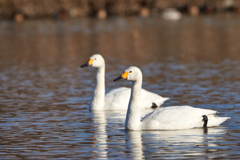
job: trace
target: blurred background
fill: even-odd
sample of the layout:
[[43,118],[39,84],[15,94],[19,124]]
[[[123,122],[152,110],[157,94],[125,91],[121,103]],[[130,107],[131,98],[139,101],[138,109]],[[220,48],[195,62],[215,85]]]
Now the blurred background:
[[[44,0],[40,1],[34,0],[0,0],[0,39],[1,43],[0,48],[2,58],[9,56],[21,58],[27,58],[26,55],[35,55],[31,58],[38,61],[42,58],[55,58],[60,56],[73,57],[98,53],[118,59],[122,63],[130,58],[138,57],[139,61],[144,61],[165,60],[170,57],[183,61],[206,60],[216,61],[229,58],[234,59],[239,58],[238,54],[239,48],[239,34],[240,1],[236,0],[170,0],[129,0],[131,1],[118,0],[114,1],[110,0]],[[21,51],[21,56],[15,53]]]
[[139,15],[144,17],[153,16],[158,16],[159,12],[167,8],[175,8],[179,11],[184,14],[194,15],[215,13],[224,12],[240,12],[240,2],[237,0],[170,0],[172,1],[164,0],[128,0],[130,1],[122,0],[77,0],[44,0],[40,1],[34,0],[0,0],[0,15],[1,19],[15,19],[16,21],[20,21],[24,19],[49,18],[58,18],[62,19],[67,18],[74,18],[93,17],[104,18],[114,16],[134,16]]
[[[240,97],[239,93],[240,87],[240,0],[0,0],[0,159],[115,159],[120,157],[124,159],[163,159],[167,158],[178,159],[227,159],[231,158],[240,159],[239,153],[240,127]],[[199,129],[164,132],[128,132],[124,131],[125,112],[111,112],[91,113],[88,109],[94,87],[96,70],[92,68],[79,68],[95,53],[103,55],[106,63],[106,91],[118,87],[126,86],[130,87],[132,83],[125,81],[115,83],[111,81],[116,78],[130,65],[137,65],[143,71],[143,88],[170,98],[163,106],[182,105],[190,105],[196,107],[217,110],[220,116],[227,116],[232,118],[220,127],[210,128],[207,133]],[[151,111],[143,111],[142,116],[146,114]]]

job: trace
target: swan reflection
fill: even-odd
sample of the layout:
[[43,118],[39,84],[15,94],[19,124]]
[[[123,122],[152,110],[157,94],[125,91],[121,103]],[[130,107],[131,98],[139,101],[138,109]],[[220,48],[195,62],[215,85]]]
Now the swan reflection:
[[145,131],[141,132],[144,133],[146,135],[152,135],[146,137],[149,138],[153,140],[161,140],[168,143],[175,142],[173,143],[179,142],[177,143],[190,142],[194,143],[198,142],[202,142],[206,139],[204,138],[215,138],[218,136],[226,133],[225,129],[217,127],[212,127],[214,128],[199,128],[191,129],[179,130],[161,131]]
[[[120,136],[125,134],[125,142],[121,140],[117,142],[125,145],[125,147],[122,146],[118,150],[116,146],[117,151],[122,152],[118,154],[124,154],[131,159],[145,159],[160,158],[169,153],[175,158],[179,159],[190,156],[195,155],[208,158],[211,158],[208,152],[216,152],[219,148],[218,144],[219,138],[224,136],[227,132],[224,127],[216,127],[204,129],[200,128],[182,130],[160,131],[124,131],[124,124],[126,115],[125,111],[100,111],[96,112],[92,112],[94,124],[95,124],[95,134],[94,141],[95,145],[94,158],[99,159],[108,159],[108,156],[112,154],[111,152],[115,150],[109,146],[109,143],[113,143],[112,139],[116,140],[117,137],[111,137],[112,133],[118,132]],[[153,110],[141,110],[142,114],[141,115],[142,117]],[[130,150],[130,152],[124,152],[124,147],[127,151]],[[111,129],[108,132],[107,128]],[[122,129],[123,131],[118,131]]]
[[132,152],[131,153],[131,158],[136,159],[145,159],[144,156],[143,152],[142,137],[141,138],[142,131],[126,131],[126,143],[127,147],[130,147]]
[[95,137],[93,137],[97,140],[95,141],[97,150],[95,152],[97,153],[94,153],[96,157],[95,158],[103,159],[107,159],[108,150],[107,139],[106,125],[107,125],[106,115],[105,112],[100,111],[96,112],[98,111],[94,112],[93,113],[93,118],[94,122],[96,125],[96,130]]
[[146,157],[144,153],[146,151],[149,156],[149,152],[153,152],[154,156],[160,156],[159,158],[169,152],[176,158],[181,157],[192,155],[204,156],[208,156],[206,153],[210,151],[213,152],[217,151],[218,145],[217,146],[218,137],[223,136],[223,134],[226,134],[226,130],[223,128],[216,127],[218,128],[208,128],[207,131],[202,128],[191,129],[183,130],[159,131],[126,131],[126,145],[131,148],[132,152],[131,151],[131,156],[135,159],[148,159],[151,157]]
[[[113,123],[114,125],[114,129],[119,130],[118,128],[123,128],[125,121],[126,115],[126,111],[93,111],[92,114],[94,123],[96,127],[96,132],[94,137],[96,146],[96,149],[93,153],[95,158],[103,159],[108,158],[108,140],[107,125],[110,125],[110,129]],[[141,138],[141,132],[133,134],[130,133],[131,139],[136,139],[133,141],[138,142],[138,139]],[[141,117],[142,117],[149,113],[153,111],[153,109],[143,109],[142,112]],[[134,149],[137,149],[138,148],[143,145],[139,144],[141,145],[137,145]],[[116,125],[117,123],[117,127]]]

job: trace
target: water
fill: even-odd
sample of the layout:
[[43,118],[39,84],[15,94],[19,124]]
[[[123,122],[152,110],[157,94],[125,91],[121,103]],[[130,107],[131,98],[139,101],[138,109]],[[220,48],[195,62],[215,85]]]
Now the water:
[[[0,143],[0,159],[138,159],[209,159],[213,158],[222,159],[239,159],[240,141],[239,113],[240,103],[240,60],[239,51],[240,33],[239,29],[240,25],[239,15],[215,15],[217,16],[191,17],[185,17],[182,21],[176,22],[163,21],[157,18],[116,18],[104,20],[89,19],[58,21],[45,20],[16,23],[5,21],[0,22]],[[217,110],[220,116],[229,116],[233,118],[225,122],[219,127],[209,128],[206,132],[202,129],[195,129],[171,131],[133,131],[129,132],[124,130],[125,112],[121,111],[89,112],[88,105],[91,99],[92,89],[94,85],[95,69],[91,68],[78,68],[94,53],[100,53],[105,57],[106,65],[106,90],[122,86],[130,86],[130,81],[112,82],[112,80],[118,76],[130,65],[135,65],[141,68],[144,78],[143,87],[171,99],[162,106],[179,105],[190,105],[201,108],[207,108]],[[143,110],[142,116],[146,114],[152,110]]]

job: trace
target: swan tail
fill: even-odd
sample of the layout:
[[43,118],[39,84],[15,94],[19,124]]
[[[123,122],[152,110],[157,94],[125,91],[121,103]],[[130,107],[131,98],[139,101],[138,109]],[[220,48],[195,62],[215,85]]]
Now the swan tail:
[[156,109],[158,107],[156,103],[152,102],[152,104],[151,108]]
[[207,126],[209,127],[214,126],[218,126],[222,123],[229,119],[231,119],[231,117],[219,117],[215,115],[208,115],[208,125]]
[[153,108],[161,107],[162,104],[166,102],[164,101],[166,101],[171,98],[165,97],[160,97],[162,98],[155,99],[152,104],[153,104],[152,107]]

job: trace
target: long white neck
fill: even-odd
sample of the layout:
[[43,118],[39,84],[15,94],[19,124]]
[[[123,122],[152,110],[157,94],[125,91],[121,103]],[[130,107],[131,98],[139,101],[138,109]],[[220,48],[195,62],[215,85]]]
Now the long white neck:
[[141,97],[141,92],[142,80],[137,80],[139,81],[134,81],[132,85],[130,101],[129,102],[128,109],[126,117],[125,125],[125,129],[134,130],[141,130],[140,113],[140,102],[139,104]]
[[95,88],[93,93],[92,100],[90,106],[90,110],[104,110],[105,91],[105,66],[104,66],[97,68],[96,80],[95,84]]

